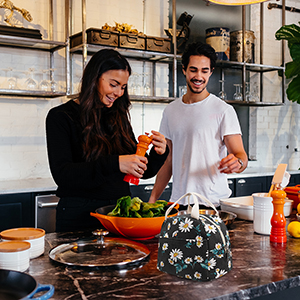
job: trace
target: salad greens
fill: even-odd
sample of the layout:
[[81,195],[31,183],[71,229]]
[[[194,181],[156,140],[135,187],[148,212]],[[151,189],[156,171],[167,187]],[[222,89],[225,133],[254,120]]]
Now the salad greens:
[[162,200],[158,200],[154,203],[143,202],[140,198],[136,197],[132,198],[129,196],[125,196],[118,199],[115,208],[106,215],[111,216],[128,217],[137,218],[148,218],[164,216],[166,211],[166,207],[169,202]]

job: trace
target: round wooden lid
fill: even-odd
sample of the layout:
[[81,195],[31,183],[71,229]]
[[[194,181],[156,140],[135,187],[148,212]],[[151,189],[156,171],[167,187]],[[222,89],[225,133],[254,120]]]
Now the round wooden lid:
[[15,229],[10,229],[2,231],[0,234],[0,235],[2,239],[11,240],[29,240],[39,238],[45,235],[45,230],[38,228],[13,228]]
[[0,242],[0,252],[14,252],[23,251],[28,249],[32,246],[31,245],[29,242],[23,241],[3,241],[5,242]]

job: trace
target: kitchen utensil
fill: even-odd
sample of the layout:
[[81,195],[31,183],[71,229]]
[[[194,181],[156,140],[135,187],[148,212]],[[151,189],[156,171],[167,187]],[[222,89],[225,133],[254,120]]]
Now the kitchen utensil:
[[[138,142],[137,147],[136,154],[140,156],[145,156],[146,152],[147,151],[149,146],[152,141],[152,138],[147,135],[149,134],[144,134],[146,135],[140,135],[138,138],[139,144]],[[139,178],[135,177],[135,176],[130,174],[126,174],[124,178],[124,181],[138,185],[139,183]]]
[[276,186],[281,184],[285,175],[286,170],[287,166],[287,164],[279,164],[276,170],[272,179],[271,186],[268,195],[269,198],[271,196],[271,192],[273,191]]
[[0,269],[12,270],[17,271],[21,271],[21,272],[25,271],[29,268],[30,254],[30,246],[31,246],[29,242],[21,241],[3,241],[5,242],[0,242]]
[[59,245],[51,249],[49,253],[49,257],[52,261],[71,266],[85,267],[94,268],[94,267],[101,268],[114,268],[118,269],[127,268],[141,264],[150,255],[150,250],[143,244],[127,239],[116,237],[105,237],[109,232],[103,229],[101,230],[97,230],[93,231],[94,237],[93,237]]
[[[90,215],[96,217],[109,232],[129,238],[137,240],[150,239],[155,237],[160,232],[161,226],[164,220],[164,216],[160,217],[146,218],[136,218],[118,217],[108,216],[106,215],[114,209],[115,205],[111,205],[103,207],[97,209],[95,213],[90,212]],[[174,208],[171,213],[172,217],[173,216],[177,215],[178,211]]]
[[51,285],[44,285],[38,284],[34,278],[28,274],[11,270],[6,270],[0,269],[0,300],[17,300],[21,299],[24,300],[31,299],[37,294],[41,292],[45,292],[44,294],[33,299],[37,300],[44,300],[48,299],[52,297],[54,293],[54,287]]
[[[219,215],[222,220],[225,224],[226,226],[230,226],[234,221],[236,219],[237,215],[231,212],[224,211],[220,210],[222,211],[219,211]],[[214,210],[210,209],[200,209],[199,212],[199,214],[203,214],[214,215],[217,213]],[[178,212],[178,215],[181,215],[188,214],[187,210],[183,210]]]
[[286,228],[286,220],[283,213],[284,201],[286,197],[286,193],[282,190],[274,190],[271,194],[271,195],[273,199],[272,204],[273,202],[273,214],[271,220],[271,225],[270,242],[279,243],[286,243],[287,241]]
[[44,252],[45,244],[44,240],[45,234],[45,230],[38,228],[15,228],[11,229],[5,230],[0,233],[1,238],[6,241],[27,241],[31,244],[30,251],[30,258],[32,259],[37,257],[43,254]]
[[[235,197],[224,199],[220,199],[220,203],[221,209],[222,210],[235,213],[237,216],[237,218],[246,220],[253,221],[253,197],[251,196],[246,196],[242,197]],[[285,199],[284,209],[284,213],[285,217],[288,217],[291,213],[292,209],[293,201],[288,199]]]

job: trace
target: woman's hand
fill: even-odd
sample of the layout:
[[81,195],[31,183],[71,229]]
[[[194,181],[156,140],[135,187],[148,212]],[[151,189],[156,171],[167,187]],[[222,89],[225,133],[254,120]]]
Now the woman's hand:
[[152,142],[154,149],[157,153],[161,155],[165,153],[166,149],[166,140],[164,136],[160,133],[156,131],[152,130],[151,133],[152,133],[151,138],[152,136]]
[[138,178],[141,178],[147,168],[146,163],[147,165],[148,161],[146,157],[140,156],[134,154],[132,155],[120,155],[119,158],[119,167],[121,172],[127,174],[131,174]]

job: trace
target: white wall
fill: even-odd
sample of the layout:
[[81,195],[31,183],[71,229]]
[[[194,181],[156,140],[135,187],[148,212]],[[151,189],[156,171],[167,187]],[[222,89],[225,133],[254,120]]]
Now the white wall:
[[[287,163],[290,170],[297,170],[300,166],[300,133],[299,129],[300,123],[300,105],[286,100],[285,106],[267,107],[259,108],[255,107],[251,108],[250,113],[250,146],[255,145],[250,150],[251,155],[255,156],[257,161],[250,162],[249,166],[262,167],[275,167],[280,163]],[[279,9],[267,9],[268,1],[264,5],[264,30],[263,63],[267,65],[281,65],[281,41],[275,40],[275,33],[281,26],[281,20],[282,11]],[[281,88],[281,78],[277,76],[277,71],[273,72],[265,73],[263,81],[264,87],[264,101],[269,102],[281,102],[282,91]],[[259,21],[257,17],[259,14],[259,5],[253,5],[251,10],[252,12],[252,28],[256,34],[256,57],[259,57],[259,47],[260,43],[259,36]],[[299,20],[299,13],[286,11],[286,24],[298,24]],[[286,0],[286,6],[300,8],[298,0]],[[287,62],[291,60],[287,46],[286,44],[285,61]],[[251,78],[251,82],[259,82],[256,74]],[[276,4],[282,4],[280,0]],[[287,80],[286,87],[289,85]]]
[[[47,158],[45,138],[45,117],[50,108],[64,102],[66,98],[46,99],[31,99],[8,97],[0,97],[0,181],[31,178],[43,178],[50,177]],[[300,154],[292,150],[297,147],[300,151],[299,136],[300,105],[288,102],[285,106],[275,107],[251,108],[251,135],[257,146],[254,150],[258,161],[250,162],[250,167],[274,167],[279,163],[288,163],[291,169],[299,169]],[[143,31],[142,12],[143,0],[122,0],[122,10],[119,6],[120,0],[87,0],[88,17],[88,27],[100,27],[106,22],[113,26],[115,21],[121,23],[129,23],[139,30]],[[42,78],[42,70],[49,69],[49,63],[48,54],[35,51],[28,51],[1,47],[0,54],[1,63],[0,74],[0,87],[5,87],[8,73],[7,69],[11,67],[15,70],[12,75],[17,77],[17,84],[22,88],[28,75],[24,73],[30,68],[34,68],[34,78],[39,82]],[[132,122],[136,135],[158,128],[163,110],[166,104],[143,103],[134,103],[131,112]],[[18,13],[14,13],[14,17],[23,27],[40,29],[43,37],[47,39],[49,33],[48,0],[13,0],[15,6],[27,9],[32,15],[33,23],[26,22]],[[163,36],[163,29],[168,27],[168,0],[147,0],[146,35]],[[274,33],[279,27],[280,10],[269,10],[265,7],[265,35],[271,44],[270,49],[265,49],[266,64],[280,64],[280,55],[279,42],[275,42]],[[64,0],[54,0],[54,21],[55,27],[54,36],[55,40],[63,41],[65,24],[64,17]],[[64,50],[60,50],[56,55],[55,66],[55,78],[58,82],[61,90],[65,88],[64,78],[65,74]],[[272,98],[280,99],[280,80],[273,74],[267,80],[266,97]],[[157,74],[158,84],[157,93],[162,96],[167,95],[168,80],[166,67],[162,64]],[[81,21],[81,12],[80,1],[75,0],[74,22],[75,32],[80,31]],[[298,23],[298,14],[287,12],[287,23]],[[141,65],[131,61],[134,72],[141,73]],[[3,19],[4,10],[0,9],[0,25],[6,24]],[[298,1],[289,0],[286,5],[293,6],[299,5]],[[80,71],[81,62],[80,58],[76,58],[75,64]],[[78,75],[78,81],[80,76],[81,70]]]

